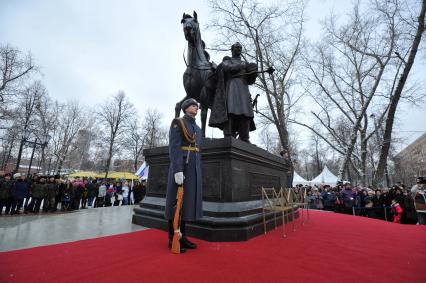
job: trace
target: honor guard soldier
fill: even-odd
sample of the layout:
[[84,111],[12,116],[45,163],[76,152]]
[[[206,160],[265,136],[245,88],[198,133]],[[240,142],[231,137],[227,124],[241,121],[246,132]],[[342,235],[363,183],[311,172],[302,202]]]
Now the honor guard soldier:
[[167,188],[165,217],[168,221],[169,235],[169,248],[171,248],[174,233],[173,224],[173,219],[175,210],[178,185],[183,185],[184,192],[181,213],[180,232],[182,236],[180,240],[182,253],[187,249],[195,249],[197,245],[187,240],[186,235],[185,226],[186,222],[198,220],[202,217],[202,178],[200,149],[202,138],[201,128],[196,123],[195,118],[198,111],[198,104],[196,100],[191,98],[186,100],[182,104],[182,109],[185,114],[183,117],[176,118],[172,121],[169,133],[169,149],[170,163]]

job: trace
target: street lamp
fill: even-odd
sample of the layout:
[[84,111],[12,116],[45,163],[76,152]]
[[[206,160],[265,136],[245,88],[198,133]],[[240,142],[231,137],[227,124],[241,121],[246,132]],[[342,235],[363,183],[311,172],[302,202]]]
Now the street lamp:
[[36,138],[34,142],[27,141],[27,143],[32,144],[33,146],[33,148],[31,156],[29,165],[27,174],[27,178],[29,177],[32,164],[35,151],[37,145],[41,146],[41,149],[42,148],[46,147],[51,137],[50,135],[46,134],[41,138],[41,143],[37,142],[38,140],[38,138]]
[[19,169],[19,167],[21,160],[22,153],[23,147],[25,143],[29,137],[30,133],[30,130],[26,127],[25,126],[24,131],[21,140],[18,155],[16,165],[14,172],[15,173],[17,173]]

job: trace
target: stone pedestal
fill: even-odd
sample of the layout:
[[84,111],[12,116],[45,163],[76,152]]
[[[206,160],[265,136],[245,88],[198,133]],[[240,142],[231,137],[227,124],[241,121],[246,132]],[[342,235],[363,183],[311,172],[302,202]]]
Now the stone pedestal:
[[[203,203],[204,217],[196,223],[187,223],[187,235],[209,241],[244,241],[263,233],[263,225],[261,187],[273,187],[277,188],[286,187],[288,166],[281,157],[272,154],[254,145],[231,138],[221,139],[204,139],[201,150],[203,171]],[[147,187],[147,193],[139,208],[135,208],[132,222],[147,227],[166,230],[166,221],[164,217],[165,198],[169,163],[168,147],[160,147],[143,151],[145,159],[149,166],[149,177]],[[270,212],[267,216],[267,230],[274,227],[273,216]]]

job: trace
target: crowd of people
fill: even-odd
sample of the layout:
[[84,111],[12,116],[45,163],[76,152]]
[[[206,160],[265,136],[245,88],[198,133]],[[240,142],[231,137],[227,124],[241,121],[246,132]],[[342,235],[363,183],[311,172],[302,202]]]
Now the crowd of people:
[[9,174],[0,177],[0,215],[4,214],[37,213],[41,211],[46,212],[54,212],[59,210],[66,211],[85,209],[89,207],[102,207],[135,204],[139,203],[145,195],[145,186],[144,181],[140,182],[138,181],[132,182],[124,180],[119,181],[87,178],[68,179],[64,179],[59,176],[34,176],[28,179],[19,172],[13,175]]
[[346,182],[333,187],[328,185],[318,186],[309,186],[297,185],[294,190],[296,194],[306,189],[306,201],[310,209],[315,209],[331,211],[384,220],[404,224],[419,224],[426,225],[426,200],[425,196],[426,182],[425,178],[419,178],[417,184],[412,187],[408,188],[403,184],[396,185],[391,188],[378,189],[374,190],[357,186],[353,187],[351,183]]
[[[81,209],[135,204],[139,203],[145,196],[145,183],[137,181],[131,182],[124,180],[119,181],[87,178],[64,179],[59,176],[35,176],[29,179],[17,172],[13,177],[9,174],[0,177],[0,215],[5,214],[36,213],[42,212],[69,211]],[[333,187],[329,185],[315,186],[308,186],[298,185],[293,189],[296,195],[306,190],[306,199],[309,209],[315,209],[331,211],[384,220],[404,224],[419,224],[426,225],[426,178],[419,178],[417,184],[410,188],[402,184],[388,188],[372,190],[346,182]]]

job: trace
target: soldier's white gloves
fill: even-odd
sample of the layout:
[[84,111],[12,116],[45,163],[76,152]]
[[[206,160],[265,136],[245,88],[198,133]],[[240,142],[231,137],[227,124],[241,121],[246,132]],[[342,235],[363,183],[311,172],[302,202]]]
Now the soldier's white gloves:
[[183,172],[178,172],[174,174],[175,181],[178,185],[182,185],[184,180],[184,177]]

